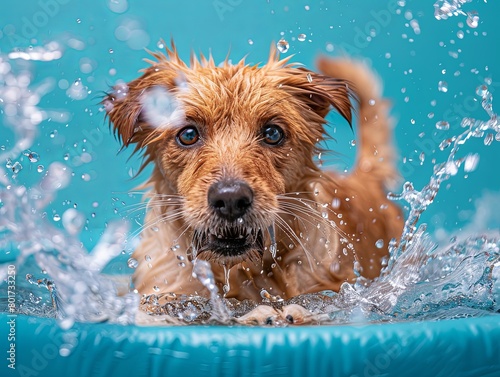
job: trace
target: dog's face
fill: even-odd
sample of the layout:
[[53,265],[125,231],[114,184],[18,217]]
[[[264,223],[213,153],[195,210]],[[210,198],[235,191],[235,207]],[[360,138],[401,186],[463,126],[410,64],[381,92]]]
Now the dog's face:
[[199,62],[193,58],[190,67],[184,64],[174,50],[168,50],[168,59],[161,54],[154,55],[159,60],[146,69],[143,76],[126,85],[119,86],[103,101],[110,120],[126,145],[136,143],[136,150],[145,149],[145,163],[153,162],[156,168],[152,178],[157,187],[168,187],[168,192],[158,194],[176,194],[181,201],[181,210],[187,233],[192,236],[192,252],[194,256],[229,266],[247,259],[261,259],[279,211],[279,196],[293,190],[295,185],[308,170],[317,169],[313,161],[317,143],[323,138],[325,117],[332,106],[350,121],[351,115],[350,92],[345,82],[317,74],[302,68],[295,68],[276,58],[276,53],[272,50],[269,62],[261,68],[245,65],[243,61],[235,65],[226,62],[217,68],[211,59]]

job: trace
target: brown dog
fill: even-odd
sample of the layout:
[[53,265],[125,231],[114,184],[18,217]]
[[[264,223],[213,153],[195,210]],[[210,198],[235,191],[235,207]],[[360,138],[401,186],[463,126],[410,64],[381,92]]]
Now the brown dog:
[[[217,67],[212,59],[192,57],[190,66],[186,65],[172,46],[165,56],[157,52],[142,76],[126,85],[116,86],[103,102],[109,117],[125,146],[136,144],[136,150],[144,150],[145,164],[154,163],[153,172],[146,185],[149,189],[146,220],[140,245],[133,255],[139,263],[134,275],[134,283],[140,293],[149,294],[163,292],[208,295],[206,288],[192,274],[192,259],[203,259],[211,262],[217,285],[230,297],[260,301],[263,293],[288,298],[304,293],[338,289],[343,282],[353,282],[358,274],[371,280],[378,276],[391,239],[401,235],[403,222],[399,208],[385,198],[387,185],[396,179],[388,105],[380,96],[379,84],[362,64],[346,60],[318,59],[320,74],[279,59],[273,47],[267,64],[261,67],[246,65],[243,60],[234,65],[227,60]],[[351,123],[352,98],[359,102],[357,160],[350,175],[322,171],[312,160],[319,151],[317,145],[324,137],[325,117],[332,107]]]

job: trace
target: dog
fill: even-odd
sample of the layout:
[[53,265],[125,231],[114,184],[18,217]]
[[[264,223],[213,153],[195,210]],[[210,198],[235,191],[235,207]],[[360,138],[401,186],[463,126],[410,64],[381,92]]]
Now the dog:
[[[373,279],[378,277],[388,255],[389,242],[401,236],[403,225],[401,209],[387,198],[387,189],[398,180],[388,101],[382,98],[379,80],[362,64],[348,59],[318,58],[318,73],[290,62],[290,57],[281,59],[273,46],[267,63],[261,66],[249,65],[243,60],[233,65],[228,58],[218,66],[211,57],[192,55],[189,65],[182,61],[173,42],[165,54],[156,52],[141,76],[127,84],[116,85],[103,101],[109,120],[125,147],[135,144],[135,152],[142,151],[144,160],[141,170],[149,164],[153,165],[152,174],[143,188],[148,190],[146,201],[147,211],[140,244],[132,256],[139,262],[132,280],[139,293],[146,295],[169,292],[209,297],[208,289],[193,274],[193,261],[204,260],[210,263],[218,289],[224,296],[261,302],[265,297],[291,298],[300,294],[339,289],[344,282],[353,282],[358,278]],[[326,116],[333,109],[351,124],[357,107],[357,154],[355,164],[349,174],[323,170],[313,160],[321,151],[319,145],[326,137]]]

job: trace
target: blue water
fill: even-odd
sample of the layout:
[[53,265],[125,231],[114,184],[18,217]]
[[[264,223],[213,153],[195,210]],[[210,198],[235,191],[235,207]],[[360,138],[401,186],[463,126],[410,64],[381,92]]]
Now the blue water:
[[[439,144],[445,139],[461,133],[460,121],[465,117],[488,119],[475,90],[487,80],[489,90],[497,99],[500,95],[499,32],[496,15],[500,14],[500,6],[497,2],[471,1],[463,5],[463,12],[478,12],[477,26],[463,13],[439,20],[434,17],[434,1],[295,1],[291,2],[237,0],[168,2],[164,1],[87,0],[84,4],[76,0],[21,1],[0,4],[0,71],[25,72],[30,78],[28,98],[39,84],[41,96],[32,120],[36,140],[23,155],[24,147],[8,161],[4,152],[11,150],[16,142],[15,130],[17,120],[7,105],[8,97],[0,101],[0,155],[4,157],[0,165],[7,173],[3,179],[20,187],[37,187],[53,162],[66,165],[71,177],[70,183],[53,195],[45,191],[48,206],[40,206],[41,216],[54,228],[76,233],[86,251],[95,248],[108,225],[127,216],[133,233],[142,221],[142,213],[128,215],[127,208],[140,200],[140,195],[129,194],[147,175],[147,171],[137,179],[132,179],[140,164],[140,158],[130,156],[130,150],[119,153],[120,145],[110,133],[99,102],[103,92],[119,81],[131,81],[146,64],[141,60],[149,55],[144,49],[157,50],[161,39],[174,38],[181,56],[187,60],[191,51],[212,53],[216,61],[224,60],[229,50],[234,61],[246,55],[249,63],[265,61],[271,44],[283,38],[289,42],[288,55],[312,68],[317,54],[340,56],[347,54],[368,61],[385,82],[384,94],[393,101],[393,114],[396,121],[395,142],[400,152],[399,166],[405,181],[411,181],[419,191],[428,182],[436,162],[447,161],[449,150],[440,151]],[[435,200],[423,213],[419,223],[427,223],[427,236],[447,250],[452,236],[493,232],[500,228],[500,176],[496,167],[500,152],[500,144],[494,140],[487,146],[483,138],[478,138],[461,147],[459,156],[469,156],[469,163],[480,162],[466,173],[463,168],[443,184]],[[323,155],[324,163],[348,171],[356,151],[350,142],[356,137],[346,124],[333,114],[329,131],[334,140],[328,142],[327,148],[339,153]],[[118,273],[131,272],[125,262],[133,245],[128,244],[121,255],[107,266],[107,271]],[[8,261],[18,254],[15,243],[9,243],[2,251],[1,259]],[[43,47],[43,61],[33,61],[33,53]],[[435,125],[442,120],[449,123],[449,130],[438,130]],[[23,167],[14,175],[12,166],[17,162]]]

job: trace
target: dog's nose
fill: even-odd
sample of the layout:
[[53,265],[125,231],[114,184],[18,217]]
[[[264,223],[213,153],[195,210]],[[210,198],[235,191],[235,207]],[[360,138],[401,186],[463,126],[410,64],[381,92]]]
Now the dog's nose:
[[253,201],[253,192],[249,185],[242,181],[222,180],[211,185],[208,192],[208,203],[216,212],[220,216],[230,221],[232,221],[244,215],[251,206]]

